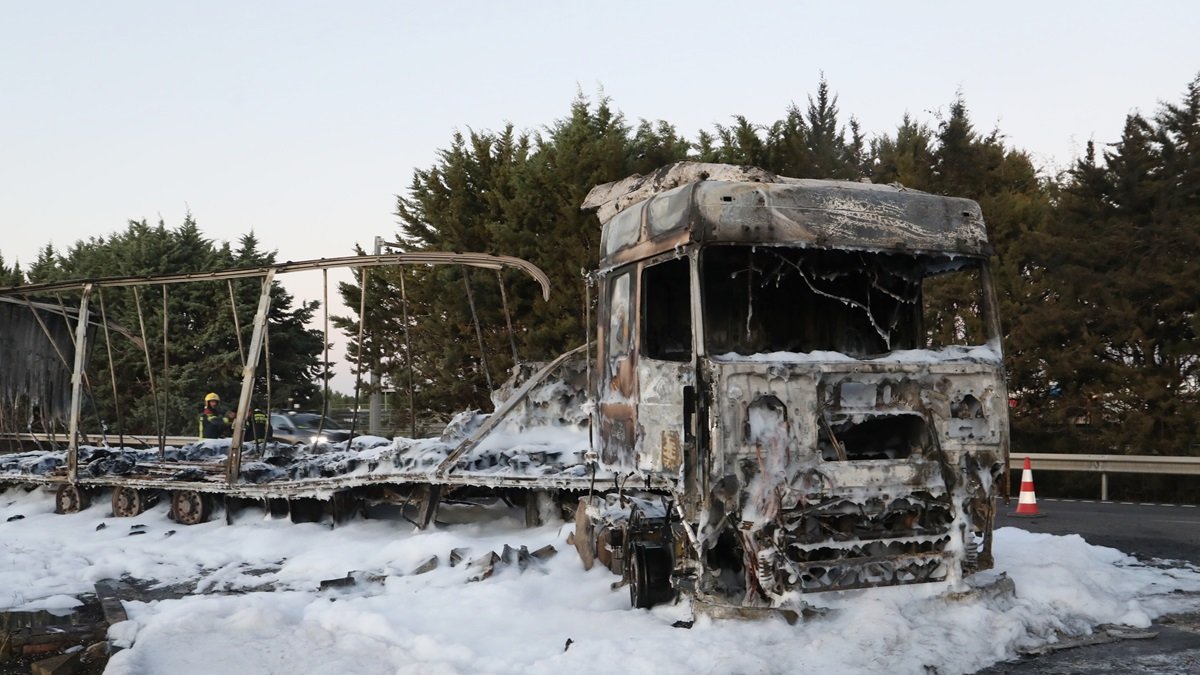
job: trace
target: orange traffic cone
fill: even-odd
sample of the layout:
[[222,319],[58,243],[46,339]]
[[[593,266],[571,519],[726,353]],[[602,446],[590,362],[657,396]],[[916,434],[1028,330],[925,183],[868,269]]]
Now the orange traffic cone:
[[1035,516],[1039,514],[1037,506],[1030,459],[1026,457],[1024,463],[1020,490],[1017,508],[1013,515],[1026,516]]

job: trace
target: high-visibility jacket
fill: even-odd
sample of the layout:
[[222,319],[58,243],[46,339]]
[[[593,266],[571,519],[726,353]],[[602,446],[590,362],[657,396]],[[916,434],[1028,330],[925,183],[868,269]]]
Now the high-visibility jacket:
[[226,418],[225,414],[218,408],[210,408],[206,406],[199,414],[199,435],[201,439],[209,439],[222,438],[230,436],[231,427]]
[[247,434],[251,440],[258,442],[263,442],[272,440],[273,435],[269,415],[261,410],[255,410],[251,417],[251,423]]

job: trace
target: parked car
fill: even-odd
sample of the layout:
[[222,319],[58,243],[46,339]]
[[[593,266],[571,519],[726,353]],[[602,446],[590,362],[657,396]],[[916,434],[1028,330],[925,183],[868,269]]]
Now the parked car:
[[321,414],[310,412],[287,411],[271,413],[271,420],[273,440],[280,443],[315,445],[341,442],[349,438],[350,430],[331,418],[325,416],[323,424]]

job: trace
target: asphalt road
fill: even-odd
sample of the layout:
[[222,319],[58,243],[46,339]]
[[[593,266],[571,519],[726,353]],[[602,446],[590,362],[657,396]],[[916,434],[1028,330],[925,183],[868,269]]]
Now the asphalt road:
[[1013,516],[1017,503],[1015,497],[1010,505],[999,504],[996,527],[1012,526],[1034,532],[1060,535],[1078,534],[1091,544],[1116,548],[1141,559],[1181,560],[1200,565],[1200,508],[1191,506],[1043,499],[1038,500],[1039,515],[1035,517]]
[[[1078,534],[1091,544],[1116,548],[1143,560],[1174,560],[1200,565],[1200,508],[1189,506],[1046,499],[1038,499],[1039,515],[1035,517],[1013,516],[1017,503],[1015,497],[1010,505],[999,504],[996,527],[1012,526],[1034,532],[1054,534]],[[1061,650],[1040,656],[1002,664],[980,671],[980,675],[1052,675],[1083,674],[1130,675],[1146,673],[1157,675],[1180,675],[1200,673],[1200,615],[1163,617],[1146,632],[1134,631],[1142,639],[1114,639],[1108,643]]]

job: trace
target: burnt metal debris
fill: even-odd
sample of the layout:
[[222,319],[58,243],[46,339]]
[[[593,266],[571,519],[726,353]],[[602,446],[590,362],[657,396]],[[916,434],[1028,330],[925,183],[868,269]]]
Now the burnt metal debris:
[[[368,504],[398,504],[423,528],[434,521],[439,503],[497,497],[523,507],[531,526],[561,515],[575,520],[571,541],[586,568],[599,563],[620,576],[635,607],[650,607],[685,594],[717,615],[809,614],[819,592],[937,582],[954,591],[973,572],[991,567],[994,503],[1008,474],[1008,415],[996,299],[984,222],[977,203],[892,186],[785,178],[754,168],[682,163],[594,189],[583,206],[596,210],[603,225],[599,266],[587,279],[597,298],[595,335],[582,347],[547,364],[525,364],[497,391],[493,414],[463,413],[434,439],[361,437],[332,446],[242,445],[240,427],[232,441],[206,442],[169,450],[93,449],[72,441],[67,450],[0,457],[0,481],[58,485],[60,512],[87,507],[90,492],[111,488],[114,514],[134,515],[165,493],[180,523],[202,522],[223,502],[228,515],[247,500],[302,520],[348,517]],[[527,565],[533,554],[515,549],[474,558],[453,551],[449,565],[465,564],[482,580],[500,563]]]
[[75,351],[72,334],[72,324],[76,318],[54,306],[0,297],[0,355],[0,427],[24,429],[34,419],[65,424],[70,409],[72,365]]

